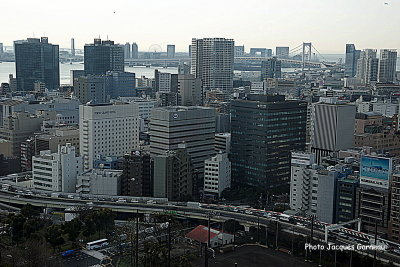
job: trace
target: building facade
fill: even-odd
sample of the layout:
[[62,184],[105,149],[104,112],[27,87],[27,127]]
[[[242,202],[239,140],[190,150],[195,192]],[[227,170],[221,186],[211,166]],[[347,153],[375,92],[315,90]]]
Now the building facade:
[[26,92],[34,90],[34,84],[36,81],[43,82],[48,90],[58,89],[60,85],[59,58],[59,46],[49,43],[47,37],[41,37],[41,39],[33,38],[29,38],[26,40],[14,42],[16,72],[17,84],[17,90]]
[[84,165],[84,169],[88,170],[93,168],[93,163],[97,155],[108,156],[122,156],[129,153],[139,145],[138,106],[134,103],[113,103],[115,104],[81,105],[79,110],[80,116],[80,153],[83,157]]
[[192,73],[196,78],[200,78],[202,81],[204,90],[218,89],[227,92],[231,92],[233,88],[233,76],[234,54],[234,39],[216,38],[210,38],[196,39],[192,39],[191,54],[191,63]]
[[231,101],[231,146],[232,180],[233,183],[257,187],[270,188],[284,186],[289,186],[290,178],[290,151],[295,150],[304,150],[306,143],[306,133],[307,103],[300,101],[286,101],[285,96],[279,95],[275,96],[265,95],[250,95],[244,99]]
[[76,155],[75,147],[71,146],[71,144],[67,144],[66,146],[59,146],[57,153],[52,153],[49,151],[41,151],[39,156],[35,156],[32,158],[33,166],[32,168],[33,172],[33,179],[34,187],[37,189],[62,192],[75,193],[76,189],[77,175],[83,171],[82,164],[82,158]]

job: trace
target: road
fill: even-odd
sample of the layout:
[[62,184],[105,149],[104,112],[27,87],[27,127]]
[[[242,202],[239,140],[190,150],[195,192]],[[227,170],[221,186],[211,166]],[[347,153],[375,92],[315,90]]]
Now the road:
[[[187,203],[169,202],[157,199],[141,203],[134,199],[130,200],[128,197],[108,196],[108,200],[103,197],[89,200],[75,199],[80,194],[69,194],[68,198],[50,197],[44,193],[38,194],[27,193],[21,191],[15,192],[0,190],[0,202],[4,202],[9,204],[24,204],[29,203],[36,206],[57,208],[64,209],[73,206],[104,208],[109,208],[115,211],[120,212],[134,213],[138,210],[142,213],[163,213],[168,211],[176,213],[184,217],[202,219],[206,220],[212,214],[212,221],[225,221],[230,219],[234,219],[238,221],[243,225],[252,226],[268,226],[273,223],[278,223],[281,230],[286,230],[291,231],[295,234],[310,235],[310,220],[307,218],[295,216],[292,223],[282,221],[279,214],[274,212],[243,208],[232,208],[225,206],[204,204],[201,206],[193,207],[183,206]],[[356,241],[367,245],[371,236],[364,233],[360,233],[350,229],[346,229],[342,232],[345,238],[339,242],[346,244],[351,244]],[[389,251],[378,253],[378,258],[400,264],[400,255],[394,252],[393,249],[398,249],[399,245],[395,243],[385,240],[391,246]],[[326,223],[316,221],[314,225],[314,239],[323,242]],[[124,202],[119,200],[124,197]]]

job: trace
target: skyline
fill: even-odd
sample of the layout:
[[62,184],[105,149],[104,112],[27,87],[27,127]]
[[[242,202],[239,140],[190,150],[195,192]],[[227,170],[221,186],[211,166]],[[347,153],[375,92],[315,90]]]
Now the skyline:
[[[13,27],[3,27],[2,41],[5,46],[13,46],[13,41],[33,37],[48,36],[50,42],[64,48],[70,48],[70,38],[75,38],[76,48],[81,49],[85,43],[92,43],[94,38],[110,39],[118,43],[133,42],[138,43],[140,51],[147,51],[152,44],[159,44],[165,52],[167,44],[176,44],[176,52],[186,52],[192,38],[215,37],[233,38],[236,45],[245,45],[246,51],[251,47],[264,47],[273,49],[277,46],[287,46],[293,48],[304,42],[312,42],[321,53],[343,53],[346,43],[354,43],[358,49],[370,48],[381,49],[400,49],[400,38],[395,34],[400,25],[397,14],[400,9],[400,1],[388,1],[388,5],[379,0],[340,0],[332,2],[327,0],[306,0],[302,1],[286,0],[278,2],[272,1],[250,0],[244,5],[239,1],[202,1],[202,5],[194,7],[193,1],[174,0],[166,2],[157,0],[132,2],[125,0],[114,1],[112,6],[93,5],[72,0],[66,5],[55,6],[50,0],[30,1],[21,0],[16,3],[7,2],[3,4],[4,11],[18,8],[18,17],[12,12],[4,12],[3,20]],[[31,20],[33,8],[35,11],[35,17],[44,19]],[[356,12],[362,8],[362,12]]]

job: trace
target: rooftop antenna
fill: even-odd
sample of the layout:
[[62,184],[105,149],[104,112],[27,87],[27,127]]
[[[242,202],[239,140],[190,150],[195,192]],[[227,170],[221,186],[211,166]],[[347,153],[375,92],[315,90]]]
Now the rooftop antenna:
[[108,33],[107,36],[107,42],[109,40],[108,37]]

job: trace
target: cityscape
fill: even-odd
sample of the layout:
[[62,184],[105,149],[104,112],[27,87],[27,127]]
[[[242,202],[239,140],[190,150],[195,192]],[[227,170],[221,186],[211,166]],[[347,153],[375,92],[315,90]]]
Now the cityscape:
[[[248,34],[218,34],[211,29],[200,36],[196,31],[186,40],[186,27],[181,36],[162,34],[155,43],[154,36],[120,37],[120,27],[115,35],[99,36],[94,30],[87,39],[79,28],[74,35],[44,34],[37,37],[28,34],[18,39],[8,33],[0,37],[0,266],[73,266],[86,267],[111,266],[159,267],[365,266],[384,267],[400,266],[400,70],[399,40],[391,36],[374,47],[363,38],[349,38],[338,47],[339,37],[330,46],[318,36],[300,41],[258,36],[247,40]],[[108,16],[117,20],[126,15],[123,10],[116,8]],[[390,9],[393,3],[384,1],[382,10]],[[164,7],[155,7],[155,14]],[[247,30],[258,32],[256,26]],[[282,32],[288,31],[283,23]]]

